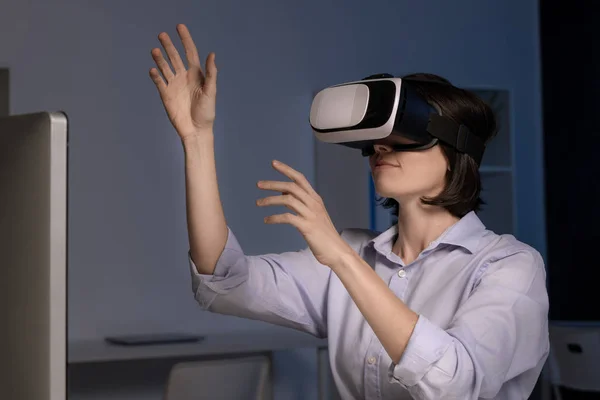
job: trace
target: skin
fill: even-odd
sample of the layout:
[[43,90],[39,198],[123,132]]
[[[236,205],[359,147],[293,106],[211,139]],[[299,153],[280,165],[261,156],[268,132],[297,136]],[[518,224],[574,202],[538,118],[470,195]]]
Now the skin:
[[[168,64],[160,48],[153,48],[151,53],[156,65],[149,74],[157,89],[169,118],[181,140],[185,155],[186,209],[190,252],[199,273],[211,275],[227,241],[227,225],[221,204],[215,165],[213,132],[217,86],[217,71],[214,53],[209,53],[204,70],[200,64],[198,52],[186,25],[178,24],[177,31],[185,50],[187,69],[167,33],[162,32],[158,37],[172,66]],[[258,207],[281,205],[288,208],[289,212],[265,217],[266,224],[290,224],[299,230],[318,261],[327,266],[337,275],[394,362],[399,361],[419,316],[406,306],[374,271],[339,235],[328,214],[322,199],[303,174],[283,162],[274,160],[271,166],[288,179],[280,181],[258,181],[257,186],[269,193],[256,201]],[[392,141],[403,141],[397,138],[387,138],[375,144],[375,154],[369,158],[376,190],[380,195],[395,199],[400,203],[399,236],[392,249],[407,264],[413,261],[424,248],[457,220],[445,210],[421,204],[419,197],[436,195],[443,187],[445,174],[448,167],[446,159],[438,146],[419,152],[392,152]]]
[[[436,146],[423,151],[401,152],[394,152],[391,147],[391,143],[411,143],[408,139],[396,138],[387,138],[375,144],[375,153],[369,160],[376,191],[381,196],[395,199],[400,205],[398,220],[399,230],[398,238],[393,247],[393,251],[401,257],[405,264],[411,263],[429,243],[437,238],[450,226],[459,220],[443,208],[424,205],[420,200],[424,196],[431,197],[437,195],[443,190],[445,183],[445,175],[449,167],[447,160],[440,147]],[[387,165],[376,166],[378,162]]]

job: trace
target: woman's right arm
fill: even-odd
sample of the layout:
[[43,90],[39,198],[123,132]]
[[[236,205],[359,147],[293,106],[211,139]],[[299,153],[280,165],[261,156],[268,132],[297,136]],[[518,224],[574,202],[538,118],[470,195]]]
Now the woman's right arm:
[[166,32],[160,33],[159,38],[174,69],[169,65],[158,48],[151,50],[157,67],[150,70],[150,76],[157,87],[169,118],[181,139],[185,155],[186,200],[190,264],[195,298],[204,309],[219,313],[260,320],[305,331],[320,336],[326,335],[324,317],[326,308],[327,292],[331,270],[317,261],[308,247],[301,251],[257,256],[246,255],[227,225],[220,199],[216,173],[213,128],[215,113],[217,71],[213,52],[206,59],[206,74],[202,71],[197,50],[186,27],[181,24],[176,27],[185,49],[188,66],[187,70]]
[[219,195],[215,163],[213,126],[216,114],[215,109],[217,85],[217,71],[214,52],[209,54],[206,61],[206,74],[202,69],[197,49],[186,26],[179,23],[177,30],[184,47],[188,64],[187,69],[167,33],[162,32],[158,37],[172,66],[168,64],[159,48],[154,48],[151,53],[157,67],[150,70],[150,76],[156,85],[168,116],[182,142],[185,155],[185,171],[187,218],[190,253],[198,272],[204,274],[212,274],[217,261],[225,246],[227,239],[227,227]]
[[228,230],[220,198],[217,180],[214,151],[214,142],[212,132],[196,137],[182,139],[185,157],[186,208],[190,255],[199,274],[213,274],[217,262],[224,249],[228,236]]
[[299,251],[248,257],[226,223],[218,191],[212,135],[207,134],[202,137],[184,140],[188,231],[190,247],[189,258],[194,295],[198,303],[203,309],[217,313],[258,320],[296,329],[321,337],[326,336],[325,315],[327,292],[331,270],[317,262],[309,248]]

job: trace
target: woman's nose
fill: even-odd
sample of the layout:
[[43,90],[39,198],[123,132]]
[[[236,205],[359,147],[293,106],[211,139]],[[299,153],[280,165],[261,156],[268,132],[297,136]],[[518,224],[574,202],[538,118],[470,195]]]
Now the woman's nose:
[[384,144],[374,144],[373,148],[376,153],[387,153],[392,151],[392,150],[391,146]]

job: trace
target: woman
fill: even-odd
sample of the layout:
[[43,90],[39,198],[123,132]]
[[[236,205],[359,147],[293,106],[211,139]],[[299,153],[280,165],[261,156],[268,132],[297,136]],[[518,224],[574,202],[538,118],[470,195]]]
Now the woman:
[[[196,299],[205,310],[270,322],[328,338],[332,371],[342,399],[526,399],[530,395],[548,354],[547,296],[543,261],[537,251],[508,235],[498,235],[486,229],[475,213],[479,205],[480,180],[475,160],[442,144],[423,151],[395,152],[389,137],[374,144],[369,161],[377,192],[397,211],[398,223],[381,234],[364,229],[335,230],[321,199],[302,174],[282,162],[273,161],[273,167],[290,181],[260,181],[258,187],[275,193],[257,201],[257,206],[284,205],[290,212],[265,218],[267,224],[290,224],[298,228],[309,246],[301,251],[255,256],[246,255],[226,223],[219,196],[215,167],[213,130],[217,76],[214,52],[207,57],[204,75],[195,45],[185,25],[176,26],[187,56],[187,70],[166,32],[158,36],[173,66],[173,71],[157,47],[151,51],[157,67],[149,70],[171,121],[183,143],[185,160],[189,253]],[[420,74],[411,77],[422,96],[441,113],[464,125],[486,142],[494,135],[496,127],[492,111],[478,98],[433,75]]]

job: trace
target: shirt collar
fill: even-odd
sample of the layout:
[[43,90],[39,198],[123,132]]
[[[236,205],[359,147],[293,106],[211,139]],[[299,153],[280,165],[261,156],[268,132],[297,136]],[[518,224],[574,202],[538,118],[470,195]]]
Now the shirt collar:
[[[429,244],[428,249],[432,249],[436,247],[440,244],[448,244],[461,247],[473,254],[476,250],[479,242],[486,230],[485,226],[474,211],[471,211],[454,224],[448,228],[436,239]],[[394,225],[374,238],[370,240],[369,244],[373,246],[379,253],[388,256],[391,254],[395,239],[398,234],[398,224]]]

